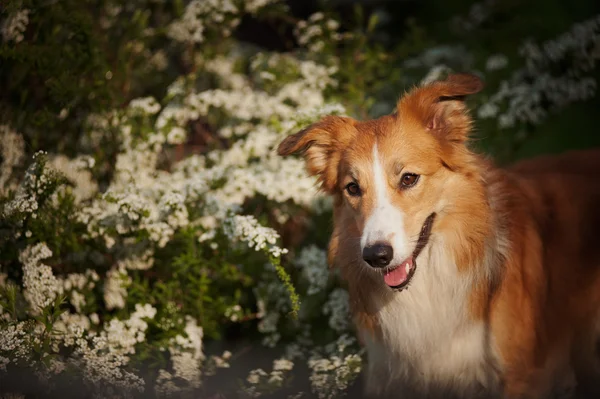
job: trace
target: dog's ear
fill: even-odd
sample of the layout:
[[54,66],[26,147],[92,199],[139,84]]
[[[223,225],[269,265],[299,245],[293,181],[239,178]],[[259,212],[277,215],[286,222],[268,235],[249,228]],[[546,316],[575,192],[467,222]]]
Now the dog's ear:
[[334,191],[337,180],[337,171],[342,149],[349,144],[356,131],[354,127],[354,120],[348,117],[326,116],[320,121],[315,123],[300,131],[285,138],[278,146],[278,154],[284,156],[296,153],[300,153],[304,156],[308,173],[317,176],[323,190],[330,193]]
[[400,115],[416,118],[428,130],[440,138],[454,143],[458,142],[462,143],[466,141],[471,130],[472,120],[467,111],[467,107],[464,103],[466,96],[477,93],[483,89],[484,85],[481,79],[471,74],[455,74],[449,76],[446,80],[433,82],[415,89],[400,100],[397,106]]

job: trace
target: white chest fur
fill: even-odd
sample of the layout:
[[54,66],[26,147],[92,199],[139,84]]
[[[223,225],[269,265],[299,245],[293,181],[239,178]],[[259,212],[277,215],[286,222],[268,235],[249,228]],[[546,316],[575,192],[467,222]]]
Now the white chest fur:
[[417,271],[409,287],[405,291],[392,293],[383,285],[381,295],[373,298],[379,311],[377,315],[383,337],[379,340],[365,336],[368,354],[367,389],[372,393],[379,395],[391,392],[407,397],[431,396],[450,397],[455,394],[465,397],[476,397],[484,390],[486,398],[497,389],[492,349],[492,339],[484,321],[474,321],[468,313],[470,288],[473,277],[459,274],[455,266],[447,263],[449,258],[431,248],[420,256]]

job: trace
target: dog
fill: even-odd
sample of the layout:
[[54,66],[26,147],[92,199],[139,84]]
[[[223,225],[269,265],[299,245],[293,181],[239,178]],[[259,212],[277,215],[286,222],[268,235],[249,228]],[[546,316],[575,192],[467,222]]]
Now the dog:
[[464,99],[483,90],[483,81],[472,74],[453,74],[447,78],[414,88],[399,99],[395,112],[373,120],[359,121],[349,117],[331,115],[284,139],[277,148],[278,155],[303,154],[308,173],[317,177],[320,189],[333,198],[333,229],[328,248],[328,263],[338,270],[349,292],[353,321],[367,353],[365,395],[372,397],[425,398],[545,398],[580,395],[600,396],[600,365],[598,361],[600,322],[600,150],[580,150],[522,161],[505,168],[496,167],[491,160],[469,148],[474,123]]

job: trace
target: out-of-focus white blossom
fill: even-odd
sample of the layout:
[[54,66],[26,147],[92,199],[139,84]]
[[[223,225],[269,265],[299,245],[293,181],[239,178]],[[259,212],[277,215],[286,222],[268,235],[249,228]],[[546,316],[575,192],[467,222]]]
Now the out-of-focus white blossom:
[[353,353],[347,350],[355,342],[346,335],[342,335],[338,340],[325,347],[323,351],[314,350],[308,362],[311,373],[310,380],[313,393],[319,398],[327,398],[336,397],[347,388],[349,383],[355,379],[362,369],[362,359],[360,353]]
[[120,268],[114,268],[107,272],[106,278],[104,282],[104,299],[107,309],[120,309],[124,307],[127,294],[127,287],[131,282],[131,278],[127,275],[127,271],[122,267]]
[[239,23],[239,10],[233,0],[192,0],[186,7],[183,15],[180,20],[173,22],[168,28],[168,35],[174,40],[181,42],[186,42],[199,44],[205,41],[206,35],[205,31],[218,28],[225,37],[229,36],[231,32]]
[[159,112],[161,108],[160,104],[156,100],[155,98],[151,97],[144,97],[142,98],[138,98],[131,101],[129,105],[130,109],[137,113],[145,114],[149,115],[153,115]]
[[261,9],[271,4],[276,3],[280,0],[246,0],[244,3],[244,7],[247,12],[251,13],[255,13]]
[[3,163],[0,166],[0,195],[4,195],[13,187],[9,184],[14,168],[19,165],[23,157],[24,149],[24,144],[23,137],[6,125],[0,125],[0,146]]
[[[200,361],[204,359],[204,354],[202,350],[203,329],[198,326],[194,318],[187,316],[185,330],[186,336],[178,335],[172,340],[169,349],[173,366],[172,372],[163,369],[159,370],[159,378],[155,387],[155,391],[162,396],[169,396],[175,394],[179,394],[183,391],[198,388],[201,384],[201,377],[202,373]],[[187,385],[182,388],[174,383],[174,379],[181,379],[185,381]]]
[[[550,112],[558,110],[571,103],[588,99],[595,95],[597,83],[594,77],[586,75],[597,63],[600,58],[600,15],[583,22],[576,24],[568,31],[556,38],[539,45],[527,39],[519,51],[525,60],[525,67],[514,72],[510,79],[501,82],[499,89],[488,101],[479,108],[478,114],[479,118],[497,118],[499,128],[510,128],[519,123],[540,124]],[[553,74],[553,65],[566,65],[567,70],[557,76]]]
[[29,23],[29,15],[30,11],[27,9],[21,9],[16,11],[11,14],[2,22],[0,31],[5,42],[13,41],[17,43],[21,42],[24,38],[24,33]]
[[342,332],[348,330],[350,327],[350,313],[348,292],[341,288],[335,288],[330,294],[328,299],[323,308],[323,313],[329,316],[329,326],[335,331]]
[[72,191],[76,201],[79,202],[92,198],[98,191],[98,184],[95,182],[89,169],[93,166],[94,160],[90,157],[82,157],[71,160],[63,155],[55,155],[49,159],[49,166],[63,174],[68,180],[72,182],[74,186]]
[[325,250],[313,245],[303,248],[295,260],[295,263],[302,268],[302,272],[309,284],[307,292],[308,295],[316,294],[324,290],[327,285],[329,278],[329,272],[327,262],[327,255]]
[[486,70],[489,71],[494,71],[505,68],[508,64],[508,59],[505,55],[501,54],[496,54],[489,57],[486,62]]
[[332,43],[339,41],[343,36],[338,31],[340,26],[338,21],[331,19],[326,19],[325,15],[321,12],[318,12],[311,15],[306,21],[302,20],[297,23],[295,28],[294,33],[299,44],[307,48],[309,52],[316,53],[321,52],[324,48],[327,42]]

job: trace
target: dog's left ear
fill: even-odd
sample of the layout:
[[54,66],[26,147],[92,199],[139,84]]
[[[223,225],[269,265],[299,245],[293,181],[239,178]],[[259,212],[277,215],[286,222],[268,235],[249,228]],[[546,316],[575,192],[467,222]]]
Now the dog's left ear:
[[448,76],[446,80],[433,82],[417,88],[400,100],[398,104],[398,112],[402,115],[409,115],[415,118],[428,130],[440,138],[452,142],[465,142],[471,129],[472,120],[468,113],[464,101],[467,96],[480,92],[484,86],[482,80],[473,74],[456,74]]
[[354,119],[348,117],[332,116],[326,116],[321,120],[296,133],[285,138],[278,146],[278,154],[284,156],[299,152],[305,157],[306,168],[310,175],[316,175],[325,191],[331,194],[334,190],[337,182],[337,171],[342,149],[350,144],[351,138],[355,136]]

